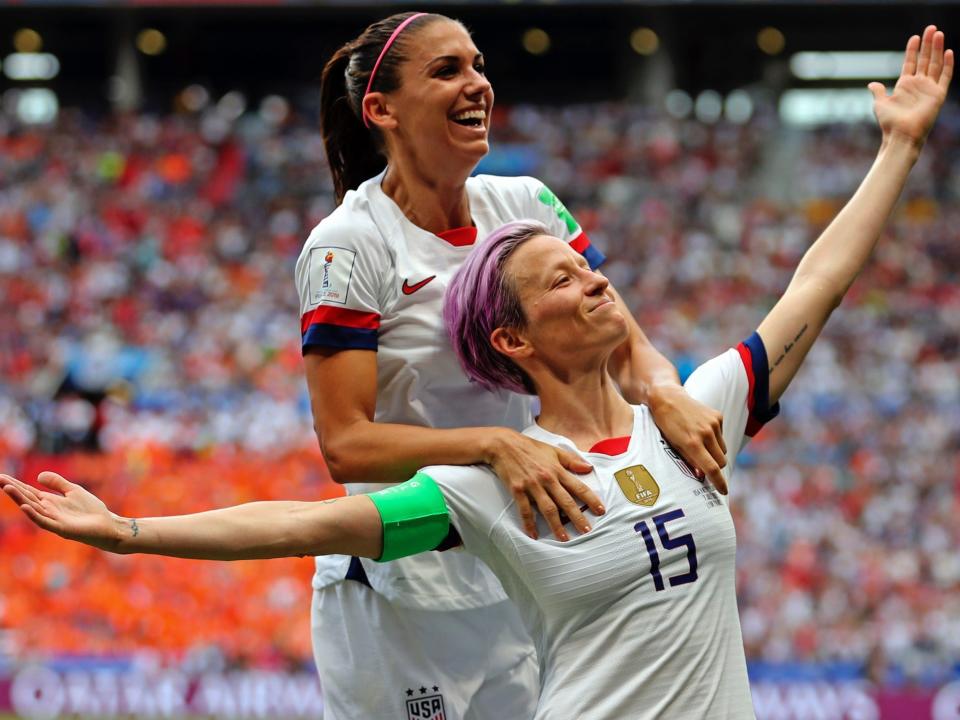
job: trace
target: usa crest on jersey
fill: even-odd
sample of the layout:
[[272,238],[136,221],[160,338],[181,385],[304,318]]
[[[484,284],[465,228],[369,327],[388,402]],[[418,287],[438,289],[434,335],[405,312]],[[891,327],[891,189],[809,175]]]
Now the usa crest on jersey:
[[408,720],[446,720],[443,698],[439,692],[431,695],[411,698],[406,701],[407,716]]

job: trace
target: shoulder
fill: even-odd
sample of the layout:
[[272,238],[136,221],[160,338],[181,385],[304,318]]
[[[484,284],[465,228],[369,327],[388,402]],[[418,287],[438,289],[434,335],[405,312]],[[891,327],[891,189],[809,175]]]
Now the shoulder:
[[482,483],[487,482],[491,479],[496,480],[496,476],[488,466],[484,465],[435,465],[422,468],[420,471],[433,479],[438,485],[445,486],[454,483]]
[[468,187],[472,199],[481,199],[488,207],[493,208],[501,222],[526,218],[543,222],[547,222],[554,217],[558,201],[555,196],[544,183],[535,177],[527,176],[506,177],[486,175],[479,175],[470,179]]
[[377,272],[384,267],[389,254],[386,250],[386,241],[373,218],[368,198],[352,190],[346,196],[343,203],[313,228],[306,239],[297,261],[297,277],[305,277],[311,266],[319,264],[313,257],[325,258],[331,252],[344,258],[350,267],[365,272]]
[[305,244],[305,249],[322,246],[337,244],[352,248],[359,248],[383,243],[383,238],[373,219],[368,198],[352,190],[347,194],[342,204],[313,228],[309,235]]
[[684,386],[691,396],[703,402],[713,395],[715,391],[732,386],[739,382],[746,382],[746,373],[742,357],[738,350],[731,348],[697,367],[687,379]]
[[460,466],[445,465],[422,468],[421,472],[432,478],[440,488],[451,510],[459,516],[466,509],[484,508],[485,514],[497,514],[512,502],[512,498],[503,486],[496,474],[487,465],[478,465]]
[[513,195],[527,197],[535,196],[544,185],[539,179],[529,176],[498,176],[481,174],[472,177],[467,181],[473,188],[494,194],[505,196]]

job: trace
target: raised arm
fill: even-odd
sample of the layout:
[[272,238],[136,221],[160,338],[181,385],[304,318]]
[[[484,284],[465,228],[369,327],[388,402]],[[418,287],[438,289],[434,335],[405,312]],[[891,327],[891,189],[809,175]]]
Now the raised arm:
[[767,350],[770,369],[769,394],[771,405],[777,401],[793,378],[804,358],[832,312],[838,305],[868,259],[916,161],[946,96],[954,65],[953,50],[944,51],[944,35],[933,26],[927,26],[922,37],[914,36],[908,41],[901,75],[891,95],[887,96],[882,83],[871,83],[869,87],[874,96],[874,108],[882,133],[882,143],[876,160],[854,195],[803,257],[787,290],[757,329]]
[[83,488],[52,472],[43,472],[37,480],[49,490],[38,490],[7,475],[0,475],[0,487],[37,526],[63,537],[119,554],[143,553],[193,559],[220,560],[260,559],[311,555],[344,554],[375,558],[381,556],[383,524],[377,508],[368,496],[361,495],[316,502],[273,501],[252,503],[187,515],[150,518],[126,518],[112,513],[103,502]]
[[[528,534],[536,538],[535,504],[559,540],[569,539],[559,513],[564,513],[581,533],[590,528],[577,500],[587,504],[596,516],[604,512],[600,498],[582,481],[570,473],[587,473],[592,467],[573,453],[546,445],[507,428],[469,427],[454,429],[437,429],[401,424],[374,422],[377,381],[375,352],[364,350],[327,351],[314,349],[304,357],[315,427],[320,444],[334,479],[339,482],[403,482],[423,466],[489,464],[508,487],[515,499]],[[469,418],[469,408],[463,408],[464,417]]]

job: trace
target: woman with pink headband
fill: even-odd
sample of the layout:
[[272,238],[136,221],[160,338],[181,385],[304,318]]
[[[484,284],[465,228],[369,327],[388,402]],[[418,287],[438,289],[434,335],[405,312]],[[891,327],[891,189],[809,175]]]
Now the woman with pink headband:
[[[179,517],[136,519],[115,516],[94,495],[50,472],[38,478],[52,493],[0,475],[0,486],[39,527],[108,551],[223,560],[347,552],[384,561],[459,546],[488,563],[518,606],[536,643],[542,675],[538,703],[526,714],[502,713],[512,720],[656,720],[662,718],[745,720],[754,717],[735,592],[736,535],[726,499],[702,483],[663,440],[646,406],[629,404],[613,385],[607,367],[631,329],[605,278],[543,223],[523,221],[503,226],[475,248],[450,281],[444,308],[446,328],[464,372],[482,389],[539,394],[542,412],[524,434],[587,459],[595,467],[584,480],[606,505],[606,513],[592,517],[593,527],[570,542],[530,538],[514,511],[515,499],[488,466],[447,465],[424,468],[407,482],[371,493],[322,502],[264,502]],[[932,25],[908,42],[901,76],[890,97],[879,82],[869,84],[883,139],[875,162],[850,201],[805,254],[783,295],[747,340],[701,365],[686,382],[691,394],[725,416],[723,432],[732,457],[776,412],[778,403],[828,319],[869,258],[947,93],[955,60]],[[403,711],[368,718],[445,718],[465,716],[442,686],[428,682],[407,688]],[[340,655],[343,667],[365,671],[348,645]],[[490,624],[476,630],[501,639],[503,628]],[[451,676],[465,667],[452,655]],[[424,639],[431,642],[450,628],[439,628]]]
[[[576,455],[521,435],[531,420],[530,399],[510,391],[487,392],[466,379],[443,332],[441,317],[443,291],[475,242],[505,222],[521,217],[537,218],[596,267],[603,259],[566,208],[543,183],[533,178],[470,177],[488,148],[488,132],[494,97],[479,51],[461,23],[433,13],[401,13],[376,22],[334,54],[322,72],[321,125],[339,207],[312,231],[297,264],[304,360],[317,434],[332,475],[355,494],[407,479],[419,466],[488,463],[511,492],[528,533],[551,533],[561,539],[586,527],[582,508],[603,512],[596,495],[575,476],[591,467]],[[348,557],[318,558],[312,616],[314,654],[325,692],[327,720],[407,719],[406,702],[421,696],[442,696],[447,718],[529,718],[538,687],[533,646],[497,580],[481,562],[462,553],[424,555],[384,565]],[[667,440],[696,468],[723,489],[724,450],[720,414],[692,400],[680,387],[675,370],[649,343],[632,319],[630,337],[619,347],[610,371],[629,400],[648,404]]]

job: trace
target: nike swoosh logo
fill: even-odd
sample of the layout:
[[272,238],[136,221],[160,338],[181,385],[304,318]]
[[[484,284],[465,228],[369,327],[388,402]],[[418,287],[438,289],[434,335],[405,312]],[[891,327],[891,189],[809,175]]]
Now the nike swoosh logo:
[[436,275],[433,275],[412,285],[411,286],[405,278],[401,290],[406,295],[411,295],[419,290],[435,279]]

